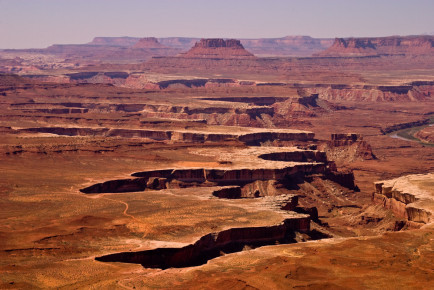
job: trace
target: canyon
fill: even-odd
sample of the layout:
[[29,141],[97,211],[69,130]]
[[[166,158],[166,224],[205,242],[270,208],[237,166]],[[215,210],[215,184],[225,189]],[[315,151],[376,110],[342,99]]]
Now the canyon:
[[0,288],[137,288],[195,289],[212,288],[247,289],[306,288],[430,288],[432,280],[434,192],[434,146],[432,137],[434,80],[432,36],[416,36],[338,39],[323,39],[295,36],[264,39],[223,39],[132,37],[97,37],[88,44],[55,45],[46,49],[0,50],[0,199],[2,227],[0,231]]

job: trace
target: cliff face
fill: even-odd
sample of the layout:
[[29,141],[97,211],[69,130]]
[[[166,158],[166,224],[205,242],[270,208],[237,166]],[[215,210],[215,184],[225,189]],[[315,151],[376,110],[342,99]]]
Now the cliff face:
[[434,174],[430,173],[431,174],[419,175],[410,175],[391,180],[379,181],[374,183],[375,191],[373,194],[373,201],[391,210],[396,216],[421,224],[428,224],[433,222],[432,217],[434,213],[434,205],[433,192],[432,188],[425,185],[432,183]]
[[349,38],[345,39],[341,38],[336,38],[335,41],[331,47],[324,51],[319,53],[318,56],[361,56],[387,54],[402,54],[406,55],[425,54],[434,54],[434,36],[430,36],[396,36],[372,38]]
[[294,243],[295,231],[304,232],[309,232],[310,228],[310,219],[307,217],[296,217],[298,218],[285,219],[281,224],[269,226],[257,227],[234,228],[215,233],[211,233],[204,236],[194,243],[181,248],[159,248],[147,251],[133,252],[123,252],[94,258],[98,261],[107,262],[113,262],[136,263],[148,268],[159,268],[164,269],[196,266],[204,264],[209,260],[214,258],[220,256],[222,252],[229,253],[242,251],[246,245],[254,248],[258,246],[268,245],[277,243]]
[[249,58],[253,57],[253,54],[245,50],[243,46],[239,40],[231,39],[226,40],[222,39],[202,39],[194,45],[190,50],[181,56],[186,57],[198,58],[196,57],[205,58],[244,58],[248,57]]

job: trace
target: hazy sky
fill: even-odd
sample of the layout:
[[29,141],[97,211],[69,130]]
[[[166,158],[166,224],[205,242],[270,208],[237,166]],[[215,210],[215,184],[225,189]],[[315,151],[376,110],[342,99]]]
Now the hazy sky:
[[434,33],[434,0],[275,0],[114,0],[0,0],[0,48],[29,48],[46,47],[55,43],[86,43],[96,36],[127,36],[144,37],[149,36],[164,37],[173,36],[239,38],[252,38],[281,37],[289,35],[308,35],[316,37],[380,36]]

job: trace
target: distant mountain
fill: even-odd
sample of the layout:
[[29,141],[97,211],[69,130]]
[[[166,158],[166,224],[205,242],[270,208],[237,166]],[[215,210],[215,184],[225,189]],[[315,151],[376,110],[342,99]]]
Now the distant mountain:
[[383,37],[361,38],[336,38],[332,46],[326,50],[317,54],[319,56],[357,56],[380,55],[388,54],[389,55],[394,55],[398,54],[403,55],[424,55],[429,54],[434,55],[434,36],[426,35],[420,35],[418,36],[397,36]]

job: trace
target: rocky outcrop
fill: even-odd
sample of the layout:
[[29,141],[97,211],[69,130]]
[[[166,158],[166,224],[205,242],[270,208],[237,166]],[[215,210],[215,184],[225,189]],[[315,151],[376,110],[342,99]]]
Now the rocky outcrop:
[[344,134],[331,134],[331,140],[325,143],[320,145],[318,148],[326,153],[329,159],[336,162],[340,163],[347,163],[352,162],[358,160],[371,160],[376,158],[369,143],[363,140],[363,138],[360,134],[352,133],[348,133]]
[[182,57],[189,58],[250,58],[255,57],[251,53],[244,49],[244,48],[240,41],[235,39],[230,39],[226,40],[222,39],[202,39],[194,45],[188,52],[181,54]]
[[310,218],[301,216],[289,219],[285,219],[282,223],[278,225],[258,227],[233,228],[216,233],[211,233],[202,237],[193,244],[180,248],[159,248],[151,250],[138,252],[126,252],[108,255],[94,258],[98,261],[107,262],[119,262],[140,264],[146,268],[158,268],[162,269],[187,267],[196,266],[204,264],[209,260],[217,257],[224,253],[229,253],[241,251],[247,246],[251,248],[279,243],[291,243],[295,242],[295,232],[309,232],[310,228]]
[[375,191],[373,194],[373,201],[392,211],[397,216],[413,222],[424,223],[431,223],[434,212],[434,193],[427,188],[422,187],[420,186],[426,183],[428,184],[434,180],[434,174],[429,174],[425,175],[414,175],[404,176],[396,179],[376,182],[374,183]]
[[336,38],[332,46],[326,50],[317,54],[320,56],[360,56],[384,54],[390,55],[393,54],[414,55],[421,54],[428,54],[432,55],[434,52],[434,36],[426,35],[419,36],[395,36],[371,38],[349,38],[345,39],[341,38]]

